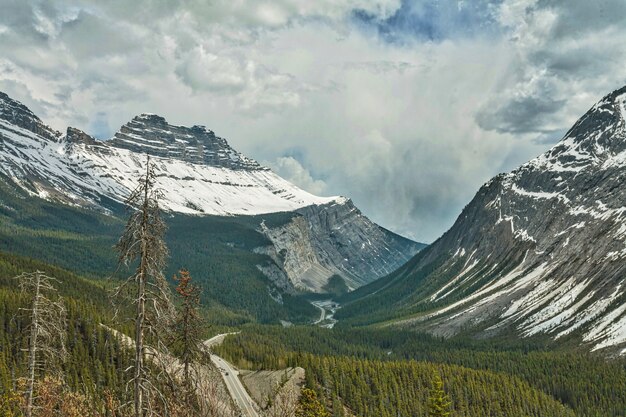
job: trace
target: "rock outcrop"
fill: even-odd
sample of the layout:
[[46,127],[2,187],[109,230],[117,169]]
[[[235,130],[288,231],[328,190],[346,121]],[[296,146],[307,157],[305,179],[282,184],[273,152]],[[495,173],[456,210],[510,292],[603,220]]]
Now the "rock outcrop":
[[77,129],[69,127],[65,136],[49,128],[25,106],[5,95],[0,95],[0,173],[32,194],[45,199],[102,210],[120,207],[145,170],[146,155],[150,155],[155,166],[156,186],[164,191],[161,206],[168,211],[190,215],[256,215],[284,212],[293,214],[289,224],[261,230],[274,245],[256,249],[274,259],[274,264],[258,266],[280,291],[294,293],[298,290],[320,291],[330,276],[340,273],[351,287],[357,287],[391,271],[413,255],[421,246],[383,229],[360,214],[351,202],[342,197],[319,197],[302,190],[251,159],[234,150],[226,141],[202,126],[184,127],[169,124],[163,117],[144,113],[123,126],[110,141],[100,141]]
[[[466,206],[452,228],[422,253],[388,279],[383,290],[368,294],[351,308],[381,300],[383,310],[391,305],[414,317],[399,323],[425,329],[439,335],[450,336],[469,329],[484,338],[511,329],[523,337],[544,334],[556,339],[574,337],[593,350],[610,347],[626,346],[626,135],[626,87],[608,95],[588,111],[552,149],[510,173],[498,175],[482,187],[471,202]],[[350,315],[350,306],[342,314]]]

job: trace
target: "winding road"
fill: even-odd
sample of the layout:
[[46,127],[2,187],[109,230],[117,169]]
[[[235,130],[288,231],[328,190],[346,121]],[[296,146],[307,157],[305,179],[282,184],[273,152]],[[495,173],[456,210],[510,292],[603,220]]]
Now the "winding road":
[[320,318],[312,324],[318,324],[325,320],[326,313],[326,309],[314,303],[311,303],[320,310]]
[[310,303],[320,310],[320,318],[316,321],[312,323],[315,325],[320,325],[321,327],[332,328],[337,321],[334,317],[335,312],[339,307],[338,303],[337,303],[332,300],[324,300],[320,301],[314,301]]
[[[242,415],[248,417],[260,417],[255,408],[255,404],[249,395],[238,376],[239,374],[235,367],[222,358],[212,353],[210,355],[212,361],[219,370],[224,380],[230,394],[233,399],[242,412]],[[225,333],[213,337],[205,341],[204,344],[209,349],[213,346],[221,344],[226,336],[233,333]]]

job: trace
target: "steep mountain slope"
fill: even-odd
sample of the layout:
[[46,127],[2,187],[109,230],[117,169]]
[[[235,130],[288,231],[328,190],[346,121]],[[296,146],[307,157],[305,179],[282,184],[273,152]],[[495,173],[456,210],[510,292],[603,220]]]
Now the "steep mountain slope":
[[[498,175],[483,186],[463,211],[451,229],[397,272],[356,292],[349,299],[361,298],[339,312],[338,316],[358,322],[368,322],[402,317],[399,324],[424,328],[438,335],[450,336],[469,329],[484,337],[512,330],[522,336],[546,335],[557,340],[573,338],[595,350],[610,347],[625,355],[626,333],[626,187],[626,87],[609,94],[590,109],[552,149],[510,173]],[[366,319],[365,313],[375,315]]]
[[0,96],[0,103],[6,103],[0,114],[0,128],[2,132],[2,171],[43,198],[51,197],[79,205],[106,205],[108,200],[122,203],[142,174],[147,154],[153,156],[157,164],[158,187],[166,191],[162,203],[164,209],[180,213],[225,215],[254,214],[288,211],[314,204],[324,204],[336,199],[316,197],[298,188],[257,163],[236,152],[222,139],[203,127],[195,126],[191,128],[169,125],[161,116],[141,114],[122,127],[112,140],[104,142],[95,140],[77,129],[70,128],[64,136],[47,131],[38,118],[27,109],[9,99],[1,100]]
[[[394,234],[374,224],[357,210],[350,200],[340,197],[317,197],[300,189],[254,161],[232,149],[224,139],[202,126],[185,127],[168,124],[163,117],[144,113],[122,126],[110,141],[99,141],[75,128],[68,128],[64,135],[49,128],[24,105],[0,92],[0,176],[31,196],[68,205],[95,209],[113,215],[119,214],[124,200],[143,173],[147,154],[156,164],[157,186],[164,191],[162,206],[172,214],[193,216],[263,216],[274,219],[264,224],[262,217],[251,227],[264,237],[259,247],[250,249],[271,258],[272,262],[259,262],[258,267],[281,291],[293,294],[299,291],[320,291],[331,276],[340,274],[351,288],[355,288],[390,272],[404,263],[423,246]],[[293,259],[307,261],[293,268]],[[282,216],[269,215],[278,212],[290,213]]]

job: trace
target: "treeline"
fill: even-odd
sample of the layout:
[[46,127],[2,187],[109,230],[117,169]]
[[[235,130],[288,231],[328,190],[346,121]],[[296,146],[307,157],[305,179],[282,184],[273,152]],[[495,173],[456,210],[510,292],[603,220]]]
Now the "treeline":
[[[0,335],[3,347],[0,368],[0,413],[7,416],[46,417],[57,415],[68,417],[97,416],[143,416],[152,415],[213,417],[231,415],[229,403],[220,398],[219,377],[210,375],[215,370],[202,364],[208,360],[208,354],[202,346],[203,326],[199,310],[201,289],[194,284],[187,269],[174,278],[179,308],[174,303],[170,284],[164,274],[168,250],[163,238],[166,226],[162,218],[158,199],[161,194],[153,188],[156,175],[148,157],[146,172],[126,201],[129,209],[128,220],[115,247],[120,271],[124,271],[126,278],[118,281],[105,297],[105,291],[67,272],[26,259],[16,259],[10,255],[4,255],[0,269],[4,274],[0,282],[6,285],[1,293],[3,329]],[[129,318],[132,326],[112,326],[112,313],[117,318]],[[90,293],[94,301],[88,303]]]
[[[417,378],[416,368],[425,372],[416,383],[422,387],[430,376],[431,366],[443,372],[450,372],[445,382],[457,411],[461,412],[465,405],[477,403],[479,407],[465,412],[491,412],[504,416],[529,415],[558,416],[551,404],[564,404],[578,416],[595,417],[617,417],[626,415],[626,359],[608,360],[602,357],[571,350],[552,351],[544,350],[540,341],[525,341],[518,345],[507,342],[454,339],[445,341],[428,335],[395,330],[351,329],[332,330],[309,327],[296,327],[285,329],[275,326],[250,326],[237,335],[230,336],[218,350],[220,354],[249,369],[277,369],[295,365],[302,366],[313,375],[317,375],[314,382],[329,398],[339,391],[352,393],[343,399],[348,406],[371,411],[371,407],[378,407],[374,413],[357,415],[378,415],[395,408],[389,404],[372,405],[371,400],[377,393],[397,403],[396,410],[400,411],[406,395],[414,396],[413,407],[423,407],[423,394],[416,394],[414,385],[398,384],[392,373],[409,374]],[[369,368],[390,373],[384,381],[373,380],[378,388],[370,387]],[[363,373],[346,379],[346,373],[335,373],[334,368],[344,368],[349,363]],[[524,414],[530,412],[526,407],[538,401],[546,407],[543,414]],[[515,407],[517,414],[497,413],[498,407]],[[475,381],[463,385],[454,373]],[[508,393],[513,388],[522,390],[521,396]],[[501,394],[515,398],[494,401]],[[397,394],[395,389],[403,390],[407,387],[408,394]],[[423,415],[408,413],[401,416]],[[470,386],[479,388],[474,391]]]
[[[387,361],[360,359],[343,356],[317,356],[309,354],[299,354],[290,359],[307,370],[307,383],[318,388],[321,396],[332,399],[340,399],[355,415],[387,417],[408,416],[427,416],[429,394],[433,386],[433,374],[439,374],[445,383],[445,388],[452,401],[450,412],[457,417],[517,416],[555,417],[575,416],[573,411],[518,378],[487,371],[478,371],[454,365],[440,365],[428,362],[406,361]],[[340,410],[331,410],[336,416],[342,415]]]
[[[31,298],[26,294],[20,292],[14,279],[18,271],[31,270],[39,270],[59,278],[59,292],[63,297],[67,312],[67,358],[61,365],[60,373],[63,378],[63,385],[77,398],[82,398],[81,404],[88,405],[91,412],[106,415],[106,398],[114,398],[122,403],[127,396],[125,389],[125,371],[131,364],[128,350],[120,346],[119,340],[99,324],[109,324],[113,322],[110,305],[106,291],[102,288],[59,268],[53,267],[40,262],[0,252],[0,415],[5,416],[21,415],[19,410],[22,404],[20,380],[26,375],[26,357],[28,345],[28,334],[24,331],[28,327],[30,318],[23,312],[28,306]],[[115,323],[118,328],[130,332],[130,327],[123,323]],[[48,385],[52,384],[58,379],[50,379]],[[56,391],[54,395],[59,396],[60,392]]]
[[[316,308],[296,297],[283,294],[281,302],[275,302],[269,294],[270,281],[255,265],[272,262],[268,256],[254,253],[253,248],[269,244],[268,240],[256,230],[263,219],[268,224],[282,224],[290,219],[290,215],[278,213],[259,217],[235,217],[168,215],[165,219],[169,229],[165,236],[170,252],[170,261],[164,273],[169,277],[183,267],[192,271],[197,282],[203,286],[202,304],[211,311],[211,322],[217,325],[236,325],[252,322],[270,323],[282,319],[294,322],[308,322],[318,313]],[[123,229],[125,212],[120,206],[107,215],[93,211],[46,201],[26,194],[23,190],[11,186],[11,180],[0,176],[0,250],[37,259],[60,266],[88,278],[105,279],[116,272],[116,257],[112,248]]]

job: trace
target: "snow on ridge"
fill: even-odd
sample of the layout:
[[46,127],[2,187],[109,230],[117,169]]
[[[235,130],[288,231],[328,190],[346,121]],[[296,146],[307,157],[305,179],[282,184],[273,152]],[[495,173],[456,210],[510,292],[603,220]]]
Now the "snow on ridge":
[[[590,281],[585,281],[577,283],[574,278],[570,278],[557,286],[553,280],[547,280],[541,283],[527,295],[518,300],[524,307],[524,312],[529,312],[542,305],[541,309],[525,319],[517,328],[523,329],[523,335],[527,336],[531,336],[542,332],[546,332],[560,325],[562,321],[574,314],[583,303],[579,302],[574,304],[579,295],[588,287]],[[566,308],[574,305],[571,309]]]
[[594,351],[604,348],[617,345],[626,342],[626,304],[624,304],[602,317],[592,329],[584,335],[583,340],[588,342],[590,341],[597,342],[591,350]]
[[[595,301],[582,311],[577,311],[576,314],[564,322],[560,327],[568,326],[555,336],[555,340],[570,333],[588,323],[591,322],[604,313],[611,303],[619,296],[622,283],[620,283],[610,295],[601,298]],[[587,334],[594,333],[594,338],[595,334],[594,329],[590,329]],[[594,294],[593,292],[588,295],[590,299]]]
[[[465,313],[470,309],[472,310],[481,305],[489,302],[499,296],[527,285],[536,278],[536,274],[541,275],[546,268],[546,264],[540,265],[533,271],[523,274],[524,270],[525,258],[517,267],[504,275],[486,284],[477,291],[451,304],[425,316],[425,319],[436,317],[477,299],[476,303],[470,305],[469,309],[464,310]],[[511,286],[507,286],[514,281],[516,282]],[[496,291],[494,294],[486,295],[494,291]]]
[[[38,195],[49,200],[62,192],[71,202],[78,203],[82,201],[98,205],[98,195],[103,195],[119,202],[123,201],[143,173],[146,156],[131,150],[112,146],[103,141],[97,145],[79,144],[70,144],[65,141],[52,143],[29,131],[0,119],[0,170],[11,177],[25,177],[35,173],[51,190],[38,186]],[[157,186],[164,191],[163,207],[170,211],[189,214],[236,215],[251,215],[295,210],[307,206],[332,203],[345,204],[347,199],[340,197],[317,197],[297,187],[268,169],[233,169],[185,161],[180,159],[152,156],[151,160],[156,164]]]
[[[295,186],[269,170],[235,170],[192,163],[169,158],[151,157],[156,164],[157,186],[165,191],[163,207],[171,211],[190,214],[241,215],[247,215],[286,211],[291,211],[305,206],[325,204],[336,201],[339,197],[317,197]],[[83,155],[102,171],[99,175],[111,175],[124,189],[131,189],[143,172],[143,157],[129,150],[118,148],[113,155],[84,153]]]
[[[460,280],[469,272],[479,263],[479,259],[477,259],[470,265],[465,267],[457,276],[452,279],[433,294],[430,296],[429,301],[438,301],[444,298],[452,292],[456,288],[452,288],[452,290],[439,297],[439,293],[440,294],[450,287],[456,284]],[[468,261],[469,263],[469,258],[466,264],[466,266]]]
[[616,96],[615,101],[619,109],[622,121],[625,126],[626,124],[626,93]]

